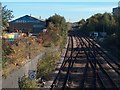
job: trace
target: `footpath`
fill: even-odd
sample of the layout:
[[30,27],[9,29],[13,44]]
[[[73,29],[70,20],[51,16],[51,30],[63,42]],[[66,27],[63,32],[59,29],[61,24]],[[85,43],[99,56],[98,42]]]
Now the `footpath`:
[[[19,88],[18,82],[18,78],[20,78],[25,75],[28,76],[28,71],[31,70],[37,70],[37,63],[40,59],[41,61],[41,59],[44,55],[46,51],[52,51],[50,50],[54,51],[58,51],[58,48],[50,49],[52,48],[48,48],[43,52],[42,52],[34,58],[32,60],[28,60],[28,62],[21,67],[16,69],[13,71],[5,78],[0,77],[0,85],[2,83],[2,87],[0,86],[0,89],[5,88]],[[56,76],[59,70],[59,68],[60,68],[64,58],[65,53],[67,46],[68,45],[66,45],[62,52],[63,52],[61,56],[61,58],[57,63],[57,69],[47,77],[51,78],[50,79],[46,81],[46,82],[43,88],[50,88],[54,79]]]
[[35,59],[30,60],[24,65],[22,67],[18,68],[11,73],[5,78],[2,78],[0,81],[1,83],[2,81],[2,88],[18,88],[19,87],[18,84],[18,78],[24,76],[24,75],[28,75],[28,71],[31,70],[36,70],[37,69],[36,65],[37,67],[37,63],[44,54],[43,52],[41,53],[34,58]]

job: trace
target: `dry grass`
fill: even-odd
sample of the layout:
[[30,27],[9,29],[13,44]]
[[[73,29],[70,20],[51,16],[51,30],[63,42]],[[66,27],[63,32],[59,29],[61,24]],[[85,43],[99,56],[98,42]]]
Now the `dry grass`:
[[[3,69],[3,74],[2,72],[3,76],[5,76],[9,73],[16,68],[21,66],[27,62],[29,58],[30,59],[31,57],[31,59],[35,57],[37,55],[42,51],[43,51],[43,48],[41,44],[37,43],[35,39],[30,37],[22,37],[24,38],[19,38],[15,41],[17,42],[11,46],[11,47],[13,51],[13,53],[12,51],[9,55],[5,56],[9,58],[10,59],[5,62],[5,67]],[[30,44],[26,43],[29,41]]]

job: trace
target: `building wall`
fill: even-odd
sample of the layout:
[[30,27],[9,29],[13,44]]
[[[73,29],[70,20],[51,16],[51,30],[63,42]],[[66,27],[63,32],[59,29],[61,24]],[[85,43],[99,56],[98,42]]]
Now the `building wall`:
[[35,18],[27,15],[25,16],[24,16],[10,22],[9,25],[9,32],[13,32],[18,30],[19,32],[19,30],[23,32],[28,32],[37,33],[42,32],[42,31],[46,26],[46,22]]
[[116,12],[120,11],[120,7],[115,7],[117,8],[113,8],[113,14],[118,13]]
[[[23,32],[30,32],[37,33],[41,32],[41,29],[42,31],[44,27],[45,29],[45,23],[39,23],[41,24],[37,23],[38,24],[34,23],[10,23],[9,31],[12,32],[14,32],[16,30],[21,30]],[[36,25],[37,26],[42,26],[40,27],[33,27]]]

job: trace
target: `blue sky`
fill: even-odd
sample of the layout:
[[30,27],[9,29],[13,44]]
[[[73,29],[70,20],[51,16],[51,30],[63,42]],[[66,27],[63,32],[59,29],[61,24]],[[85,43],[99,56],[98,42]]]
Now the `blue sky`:
[[[34,0],[34,2],[118,2],[120,0]],[[33,2],[33,0],[17,0],[16,2]],[[14,2],[16,1],[14,0],[0,0],[3,2]]]
[[118,4],[118,0],[105,0],[107,1],[100,0],[94,1],[96,0],[84,0],[84,3],[83,0],[79,1],[81,0],[71,0],[69,3],[68,0],[58,0],[57,1],[55,0],[48,0],[40,1],[42,0],[37,0],[33,2],[33,0],[29,1],[31,0],[17,0],[17,2],[14,2],[14,0],[6,0],[2,1],[3,6],[4,5],[7,5],[7,8],[14,11],[13,12],[13,13],[15,17],[13,20],[19,17],[23,16],[27,14],[29,15],[31,14],[33,16],[37,17],[41,16],[44,20],[45,19],[55,14],[56,13],[60,15],[65,17],[67,21],[74,22],[74,21],[78,21],[83,18],[85,19],[97,13],[102,13],[107,12],[111,13],[112,12],[112,8],[117,6]]

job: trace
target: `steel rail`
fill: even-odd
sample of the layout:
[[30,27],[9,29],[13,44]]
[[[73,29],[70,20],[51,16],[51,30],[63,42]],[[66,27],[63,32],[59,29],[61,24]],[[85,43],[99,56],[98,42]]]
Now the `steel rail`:
[[[90,43],[90,42],[95,45],[99,50],[102,51],[103,54],[104,54],[120,68],[120,64],[117,63],[115,60],[112,59],[108,54],[104,52],[104,50],[97,45],[95,44],[96,42],[94,41],[93,43],[90,39],[88,39]],[[87,38],[87,37],[86,37]],[[95,43],[94,42],[95,42]],[[119,60],[120,61],[120,60]]]
[[[95,61],[94,65],[93,65],[91,60],[88,58],[89,61],[91,66],[93,68],[95,75],[96,73],[95,79],[97,75],[97,79],[98,78],[100,83],[105,90],[105,86],[102,80],[96,70],[96,59],[94,55],[93,59],[94,57],[94,63]],[[84,43],[82,39],[81,39],[84,44],[87,48],[87,45],[85,45],[87,43]],[[86,52],[86,54],[87,54],[87,53]],[[96,83],[96,80],[95,81]]]
[[[106,71],[105,69],[104,71],[104,69],[101,65],[98,60],[96,60],[96,64],[98,64],[102,72],[105,72],[103,73],[107,76],[108,80],[112,83],[112,86],[113,84],[115,88],[118,88],[116,84],[114,82]],[[92,56],[94,57],[93,51],[92,53],[90,50],[89,50]],[[88,41],[88,43],[89,43],[89,42]],[[90,49],[90,48],[89,47],[89,49]]]
[[[106,56],[104,56],[99,52],[97,48],[95,49],[98,54],[102,57],[104,58],[104,59],[113,70],[119,75],[120,75],[120,73],[108,60],[104,57]],[[84,39],[88,42],[89,42],[89,39],[87,38]],[[95,44],[90,44],[93,42],[89,43],[91,46]]]
[[50,90],[54,90],[53,89],[56,85],[58,79],[60,75],[62,67],[64,66],[65,60],[66,57],[69,49],[70,43],[70,41],[71,35],[68,40],[68,43],[66,52],[61,66],[56,77],[55,78],[51,86]]

